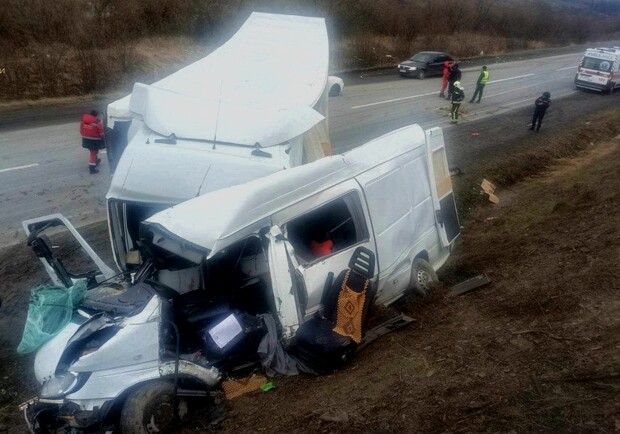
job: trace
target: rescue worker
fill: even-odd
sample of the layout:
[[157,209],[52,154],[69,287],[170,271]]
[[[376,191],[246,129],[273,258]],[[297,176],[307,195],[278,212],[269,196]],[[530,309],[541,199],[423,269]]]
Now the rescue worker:
[[449,83],[448,88],[448,94],[447,99],[451,99],[453,91],[454,91],[454,84],[456,81],[460,81],[461,77],[461,72],[459,68],[459,64],[455,61],[452,66],[450,70],[450,74],[448,80]]
[[82,137],[82,147],[89,150],[89,171],[91,174],[95,174],[99,172],[97,168],[101,161],[98,157],[98,150],[105,148],[104,137],[104,131],[103,124],[96,110],[92,110],[89,114],[83,114],[82,117],[80,127],[80,133]]
[[450,75],[450,71],[453,64],[453,62],[449,61],[445,61],[443,64],[443,72],[442,79],[441,88],[439,96],[440,98],[444,98],[445,97],[445,93],[444,93],[448,85],[448,80]]
[[536,99],[535,104],[535,108],[534,112],[531,126],[529,130],[538,132],[540,130],[543,118],[544,118],[545,114],[551,103],[550,96],[550,92],[544,92],[541,96]]
[[455,124],[458,123],[459,109],[463,100],[465,99],[464,90],[463,86],[461,85],[460,81],[456,81],[453,83],[454,89],[452,95],[451,118],[451,123]]
[[475,102],[480,103],[485,85],[488,83],[489,77],[489,73],[487,70],[487,66],[482,66],[482,70],[478,78],[476,85],[476,89],[470,101],[468,102],[473,103],[477,96],[478,100]]

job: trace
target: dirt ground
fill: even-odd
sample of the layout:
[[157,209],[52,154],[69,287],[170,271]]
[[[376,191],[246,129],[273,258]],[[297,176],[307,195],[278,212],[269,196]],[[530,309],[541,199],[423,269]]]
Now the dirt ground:
[[[499,193],[500,205],[484,204],[468,214],[457,250],[441,274],[444,284],[427,300],[403,299],[391,312],[404,311],[416,321],[405,329],[387,335],[363,350],[346,369],[333,375],[318,377],[275,378],[275,391],[250,394],[230,402],[221,432],[284,432],[369,433],[383,430],[391,433],[434,432],[620,432],[620,321],[619,312],[620,213],[620,138],[591,147],[577,159],[563,160],[545,175],[527,180]],[[15,356],[27,309],[29,288],[45,280],[45,275],[33,254],[21,245],[0,251],[0,295],[4,300],[0,313],[0,432],[22,432],[23,426],[15,404],[38,393],[32,378],[32,357]],[[480,273],[486,273],[493,283],[461,297],[447,297],[449,286]],[[87,227],[83,234],[111,264],[105,224]],[[205,422],[199,413],[194,423],[188,425],[186,432],[204,431]]]

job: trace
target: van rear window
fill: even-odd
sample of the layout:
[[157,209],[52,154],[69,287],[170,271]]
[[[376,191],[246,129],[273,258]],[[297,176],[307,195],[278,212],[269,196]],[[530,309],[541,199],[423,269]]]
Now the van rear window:
[[608,60],[601,59],[589,57],[584,57],[582,64],[583,68],[596,70],[600,71],[607,72],[611,70],[612,62]]

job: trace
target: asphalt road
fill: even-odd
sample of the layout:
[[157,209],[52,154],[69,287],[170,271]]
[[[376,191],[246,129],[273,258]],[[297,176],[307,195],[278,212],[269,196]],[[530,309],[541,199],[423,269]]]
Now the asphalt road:
[[[383,71],[364,80],[364,74],[349,82],[341,96],[330,100],[329,118],[333,147],[336,152],[344,151],[399,127],[416,123],[426,128],[436,126],[445,127],[451,164],[465,169],[492,148],[497,152],[503,151],[492,140],[482,147],[463,148],[462,144],[471,133],[469,128],[483,118],[498,117],[509,128],[526,130],[534,99],[544,91],[551,92],[553,103],[545,122],[551,126],[576,120],[583,113],[618,104],[618,95],[608,96],[574,90],[573,79],[580,54],[572,53],[490,65],[490,79],[481,104],[463,104],[463,121],[457,126],[449,125],[447,101],[438,97],[441,78],[429,78],[425,80],[405,79]],[[111,180],[105,159],[100,175],[88,175],[87,152],[80,147],[77,115],[74,122],[66,123],[67,109],[58,109],[58,123],[54,123],[53,107],[20,113],[20,121],[0,130],[0,246],[18,242],[23,238],[21,220],[57,212],[63,213],[78,226],[105,219],[105,196]],[[472,95],[479,70],[478,66],[463,69],[463,82],[467,99]],[[44,126],[37,122],[37,116],[46,113]],[[493,134],[498,134],[496,125]]]

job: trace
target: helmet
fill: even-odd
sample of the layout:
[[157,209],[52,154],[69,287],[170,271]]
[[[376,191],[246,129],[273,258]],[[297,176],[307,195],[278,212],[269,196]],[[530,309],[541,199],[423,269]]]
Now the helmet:
[[460,89],[462,88],[460,81],[455,81],[454,84],[454,86]]
[[548,92],[544,92],[542,95],[544,98],[549,99],[550,97],[550,93]]

